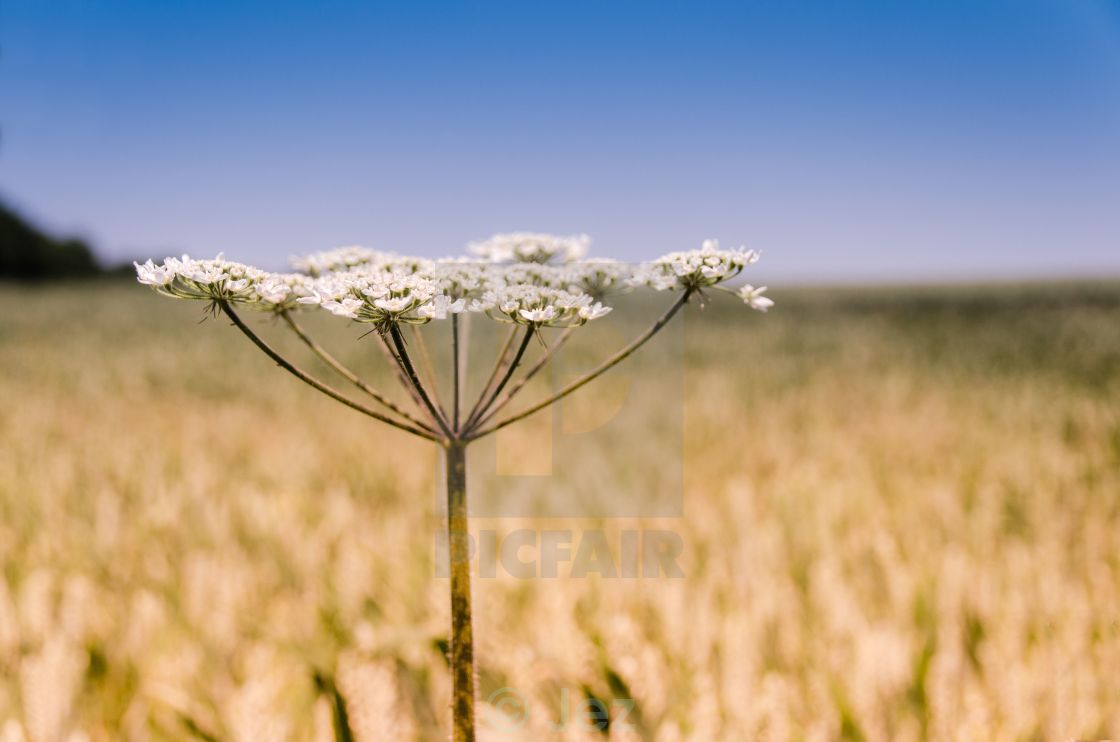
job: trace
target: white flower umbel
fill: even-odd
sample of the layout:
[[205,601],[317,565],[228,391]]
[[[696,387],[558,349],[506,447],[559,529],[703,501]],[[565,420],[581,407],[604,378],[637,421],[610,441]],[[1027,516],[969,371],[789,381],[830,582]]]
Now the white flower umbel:
[[257,299],[254,285],[270,276],[267,272],[239,263],[227,260],[220,253],[216,258],[209,260],[195,260],[184,254],[181,258],[167,258],[162,265],[155,265],[150,259],[143,264],[134,263],[139,281],[152,286],[160,293],[176,298],[208,300],[212,301],[251,302]]
[[758,261],[760,254],[753,250],[742,248],[727,250],[720,248],[717,240],[705,240],[699,250],[669,253],[650,264],[639,278],[643,283],[659,291],[680,289],[693,290],[714,286],[735,278],[746,267]]
[[[749,249],[723,250],[712,240],[697,250],[671,253],[639,268],[604,259],[581,261],[590,240],[584,235],[564,237],[532,233],[509,233],[468,246],[484,263],[458,257],[436,261],[355,247],[336,248],[292,260],[297,273],[271,273],[225,259],[195,260],[186,256],[135,264],[138,281],[169,297],[208,301],[210,310],[224,313],[257,347],[282,368],[329,397],[376,420],[440,445],[445,452],[450,554],[451,632],[449,659],[452,676],[453,740],[474,739],[475,686],[466,500],[466,449],[468,444],[549,407],[610,370],[655,336],[692,299],[715,289],[735,294],[751,308],[764,312],[774,305],[761,288],[724,286],[760,257]],[[673,301],[647,329],[578,379],[515,413],[504,410],[581,326],[610,315],[609,297],[640,287],[679,292]],[[410,404],[395,403],[336,359],[301,327],[296,315],[316,308],[355,322],[372,325],[374,342],[392,366]],[[240,306],[271,313],[290,329],[320,361],[373,402],[372,406],[340,392],[279,353],[240,317]],[[489,376],[469,410],[462,403],[469,353],[463,328],[470,319],[492,319],[510,327]],[[446,406],[438,396],[435,372],[418,326],[434,322],[450,323],[452,400]],[[523,368],[533,337],[542,340],[534,361]]]
[[290,262],[297,271],[312,276],[320,276],[327,273],[352,270],[358,268],[368,271],[385,271],[414,272],[429,268],[432,262],[422,258],[408,257],[358,246],[346,246],[318,252],[292,258]]
[[631,266],[612,259],[595,258],[587,260],[571,263],[562,267],[562,282],[573,288],[584,292],[597,299],[629,291],[637,284],[635,273]]
[[467,248],[471,253],[491,262],[521,262],[546,263],[554,261],[567,262],[580,259],[587,253],[591,241],[588,235],[557,236],[543,233],[516,232],[495,235],[484,241],[471,243]]
[[490,293],[474,305],[477,310],[485,311],[491,317],[500,321],[554,327],[565,327],[584,324],[588,320],[603,316],[611,310],[598,303],[593,304],[592,295],[532,284],[512,284]]

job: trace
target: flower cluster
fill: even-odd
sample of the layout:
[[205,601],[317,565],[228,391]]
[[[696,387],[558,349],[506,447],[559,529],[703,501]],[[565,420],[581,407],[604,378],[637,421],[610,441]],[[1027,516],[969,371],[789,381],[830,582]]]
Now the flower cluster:
[[749,284],[740,288],[737,294],[746,304],[752,308],[765,313],[774,303],[770,298],[761,295],[768,289],[764,286],[757,288]]
[[588,235],[558,236],[540,233],[518,232],[495,235],[484,241],[468,244],[468,251],[490,262],[501,263],[509,262],[546,263],[555,261],[568,262],[580,259],[587,253],[591,241]]
[[610,295],[627,291],[640,283],[636,278],[633,270],[630,266],[613,259],[603,258],[594,258],[584,261],[568,264],[562,267],[563,274],[562,281],[587,293],[597,299]]
[[437,281],[441,292],[454,299],[478,299],[487,292],[497,288],[505,283],[505,275],[493,265],[481,264],[464,257],[465,258],[446,258],[436,262],[431,268],[431,275]]
[[175,298],[233,302],[265,311],[284,312],[315,305],[337,316],[371,324],[383,331],[395,324],[422,324],[465,312],[483,313],[498,321],[537,326],[572,327],[602,317],[611,310],[602,300],[640,285],[660,290],[700,291],[712,287],[732,292],[759,312],[768,310],[774,303],[762,293],[767,289],[746,285],[735,291],[722,286],[760,257],[753,249],[722,250],[715,241],[706,241],[700,250],[672,253],[637,269],[614,260],[573,261],[587,249],[586,236],[564,237],[516,232],[471,245],[469,249],[493,262],[478,263],[464,257],[435,260],[404,256],[358,247],[346,247],[315,253],[292,260],[297,273],[272,273],[218,257],[211,260],[168,258],[162,263],[135,264],[139,281]]
[[385,327],[392,323],[421,324],[432,318],[429,308],[438,293],[438,284],[434,279],[417,272],[407,272],[396,270],[355,270],[328,274],[313,281],[308,287],[309,295],[299,298],[298,304],[317,305],[336,315]]
[[334,272],[343,271],[359,268],[372,271],[392,271],[415,272],[430,268],[432,261],[421,258],[409,257],[358,246],[346,246],[295,257],[289,260],[295,270],[311,276],[319,276]]
[[592,300],[592,295],[545,286],[514,283],[495,291],[488,292],[483,298],[472,303],[471,310],[483,311],[493,318],[500,321],[520,324],[559,327],[579,325],[606,315],[612,309]]
[[720,248],[717,240],[705,240],[699,250],[669,253],[647,266],[643,273],[642,282],[658,291],[678,289],[694,290],[723,283],[734,278],[747,266],[757,262],[760,256],[758,252],[744,248],[727,250]]
[[143,264],[134,263],[139,283],[153,286],[158,292],[177,298],[240,301],[252,300],[255,296],[255,284],[269,276],[266,272],[256,268],[224,259],[220,253],[214,260],[195,260],[184,254],[181,258],[168,257],[162,265],[155,265],[150,259]]
[[256,293],[256,304],[259,308],[274,311],[280,311],[293,309],[297,307],[301,298],[310,295],[312,281],[308,276],[301,274],[270,273],[255,282],[254,289]]

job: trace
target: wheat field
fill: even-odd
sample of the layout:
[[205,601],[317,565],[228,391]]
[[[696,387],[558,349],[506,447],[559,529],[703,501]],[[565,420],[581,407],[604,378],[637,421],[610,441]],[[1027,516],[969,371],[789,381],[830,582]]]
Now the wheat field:
[[[681,536],[683,577],[522,579],[503,573],[475,582],[477,652],[486,739],[821,740],[1044,740],[1120,737],[1120,286],[1115,282],[1060,285],[774,290],[777,308],[764,318],[725,301],[690,309],[678,338],[648,352],[675,353],[684,370],[681,395],[649,408],[633,440],[617,440],[573,476],[595,477],[600,466],[637,474],[660,471],[671,448],[683,473],[683,513],[678,517],[554,519],[491,518],[481,525],[505,532],[518,528],[667,529]],[[223,320],[202,322],[202,306],[162,300],[128,281],[0,289],[0,741],[442,739],[448,732],[447,581],[438,576],[434,535],[439,532],[437,450],[334,405],[270,364]],[[311,322],[346,359],[383,381],[383,360],[343,322]],[[575,716],[591,700],[627,699],[627,717],[598,730]],[[508,445],[517,461],[532,453],[532,426]],[[502,689],[513,689],[523,705],[512,725]],[[678,420],[681,440],[657,446]]]

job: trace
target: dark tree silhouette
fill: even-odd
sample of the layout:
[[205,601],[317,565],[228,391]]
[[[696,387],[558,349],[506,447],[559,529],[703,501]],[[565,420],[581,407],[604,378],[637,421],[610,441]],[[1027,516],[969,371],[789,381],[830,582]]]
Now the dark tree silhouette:
[[88,276],[99,274],[101,270],[89,246],[83,241],[76,239],[56,239],[43,233],[30,224],[5,204],[0,203],[0,278],[12,278],[22,280],[36,280],[56,278]]

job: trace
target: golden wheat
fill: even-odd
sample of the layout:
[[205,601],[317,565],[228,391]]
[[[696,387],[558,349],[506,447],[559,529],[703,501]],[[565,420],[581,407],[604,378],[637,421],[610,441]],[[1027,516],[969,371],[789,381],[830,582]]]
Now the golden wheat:
[[[589,698],[634,700],[628,728],[610,731],[618,739],[990,740],[1096,738],[1120,735],[1120,374],[1120,289],[1113,285],[791,292],[764,323],[709,305],[717,317],[686,325],[682,342],[650,353],[684,351],[684,513],[681,518],[480,519],[477,528],[600,529],[611,538],[628,529],[669,529],[682,535],[684,579],[521,579],[502,573],[476,583],[481,698],[514,688],[530,713],[513,734],[505,734],[503,708],[488,707],[481,726],[490,738],[600,739],[583,724],[552,727],[565,706],[576,709]],[[436,451],[346,412],[277,371],[221,321],[194,326],[198,307],[160,301],[130,285],[107,283],[0,291],[0,672],[0,740],[333,739],[339,698],[357,739],[437,739],[446,734],[450,688],[445,659],[446,581],[436,577]],[[595,478],[622,460],[635,483],[665,462],[666,446],[619,443],[572,477]],[[380,379],[383,359],[344,327],[316,326],[347,361]],[[647,431],[670,430],[683,411],[669,402],[644,412]]]

